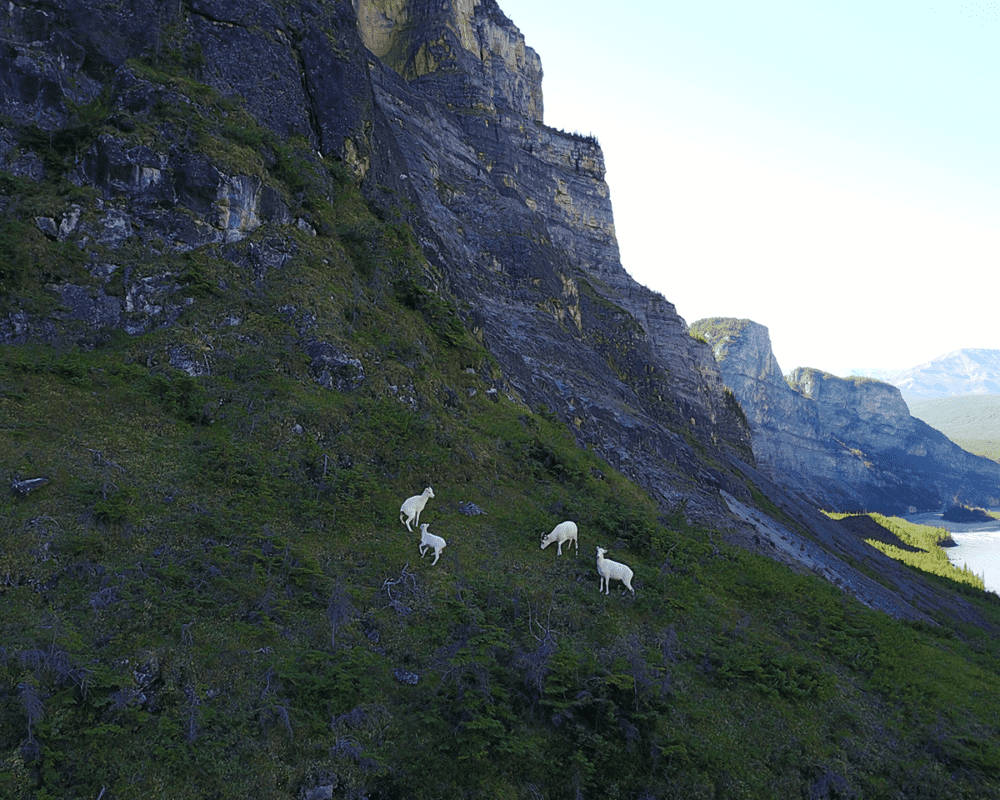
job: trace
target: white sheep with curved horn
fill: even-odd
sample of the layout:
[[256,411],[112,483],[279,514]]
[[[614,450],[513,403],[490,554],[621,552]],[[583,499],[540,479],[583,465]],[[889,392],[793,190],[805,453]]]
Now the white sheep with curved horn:
[[609,594],[609,586],[610,580],[620,580],[635,596],[635,591],[631,584],[634,574],[633,570],[624,564],[603,558],[607,550],[597,546],[597,568],[600,578],[599,593],[603,588],[605,595]]
[[571,521],[564,521],[556,526],[549,534],[543,534],[541,541],[541,549],[545,549],[550,543],[557,542],[557,556],[561,556],[561,547],[564,542],[568,542],[572,545],[575,545],[578,554],[578,532],[577,525]]
[[[422,494],[409,497],[402,504],[400,510],[400,521],[405,524],[408,530],[412,532],[411,522],[414,524],[419,524],[419,515],[426,505],[427,501],[435,496],[432,487],[426,487]],[[404,521],[404,515],[407,517]]]

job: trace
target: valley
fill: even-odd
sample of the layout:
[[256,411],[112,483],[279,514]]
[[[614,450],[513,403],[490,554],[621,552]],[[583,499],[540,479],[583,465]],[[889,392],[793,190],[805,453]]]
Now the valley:
[[1000,395],[968,395],[926,400],[908,400],[911,414],[943,433],[965,450],[1000,462]]

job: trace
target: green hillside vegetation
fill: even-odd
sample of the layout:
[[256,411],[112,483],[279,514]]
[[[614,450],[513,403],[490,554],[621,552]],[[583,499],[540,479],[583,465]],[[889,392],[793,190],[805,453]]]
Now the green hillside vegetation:
[[917,401],[907,400],[912,416],[919,418],[932,427],[940,431],[965,450],[1000,462],[1000,395],[973,395]]
[[[885,541],[866,539],[868,543],[895,560],[922,571],[980,590],[986,590],[983,578],[970,571],[966,565],[960,568],[950,562],[942,544],[953,539],[948,529],[917,524],[897,517],[890,517],[877,513],[868,513],[869,517],[891,533],[904,544],[916,550],[905,549]],[[851,515],[830,512],[831,518],[840,519]]]
[[[49,478],[23,499],[4,492],[0,505],[0,797],[16,799],[300,798],[303,787],[333,786],[336,798],[764,798],[844,795],[917,798],[1000,797],[1000,645],[989,630],[899,622],[862,606],[835,586],[723,544],[717,532],[689,525],[678,509],[664,509],[586,449],[544,409],[534,413],[511,397],[488,354],[466,332],[459,307],[441,291],[402,219],[367,204],[341,171],[257,130],[213,127],[212,96],[195,111],[214,150],[236,157],[251,134],[270,155],[264,174],[311,219],[319,235],[283,228],[293,259],[257,284],[214,246],[149,262],[149,252],[117,253],[115,261],[151,273],[170,264],[194,298],[175,325],[134,337],[120,335],[88,352],[65,346],[0,347],[0,459],[8,478]],[[8,223],[5,295],[41,309],[54,301],[38,287],[62,274],[87,279],[73,248]],[[360,358],[365,380],[349,392],[321,388],[312,377],[295,324],[311,317],[310,334]],[[31,187],[9,175],[8,220],[59,210],[75,190],[54,176]],[[435,567],[397,519],[400,502],[430,484],[435,492],[421,518],[449,543]],[[598,594],[595,546],[634,568],[636,593]],[[539,537],[565,518],[580,524],[580,556],[539,549]],[[198,378],[170,367],[168,353],[180,345],[212,367]],[[993,596],[969,589],[969,598],[998,627],[1000,610]],[[466,517],[461,503],[474,503],[487,513]],[[276,234],[261,230],[242,246]]]

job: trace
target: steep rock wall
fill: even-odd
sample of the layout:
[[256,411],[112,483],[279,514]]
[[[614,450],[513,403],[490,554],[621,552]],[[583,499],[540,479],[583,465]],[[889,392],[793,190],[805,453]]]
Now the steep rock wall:
[[[136,333],[170,325],[190,302],[172,273],[146,274],[121,265],[116,249],[183,252],[206,248],[242,266],[257,284],[292,260],[295,248],[285,226],[314,230],[266,181],[267,163],[247,174],[191,153],[191,132],[161,124],[151,145],[129,137],[129,127],[156,108],[193,103],[187,85],[144,80],[128,59],[183,68],[226,97],[238,98],[255,117],[283,137],[306,137],[319,159],[342,160],[373,203],[411,222],[432,268],[423,280],[434,291],[462,302],[468,323],[498,360],[507,383],[533,408],[547,407],[572,425],[581,441],[651,489],[668,507],[684,500],[692,515],[720,521],[728,514],[717,488],[746,497],[737,464],[751,458],[749,432],[727,393],[709,349],[692,339],[670,302],[632,281],[620,263],[603,155],[597,141],[547,128],[542,121],[541,62],[493,0],[293,3],[199,0],[166,6],[139,0],[126,9],[106,0],[75,0],[69,3],[11,2],[0,8],[0,31],[7,56],[0,67],[0,113],[54,134],[71,124],[80,104],[103,103],[121,131],[78,143],[78,165],[70,180],[99,191],[95,205],[38,219],[38,228],[54,238],[98,241],[113,252],[103,262],[86,265],[87,274],[48,287],[62,298],[63,309],[44,319],[14,308],[0,326],[5,342],[66,338],[84,346],[97,343],[115,329]],[[0,132],[0,167],[27,178],[45,166],[6,129]],[[232,248],[254,232],[257,245]]]
[[879,510],[897,514],[911,509],[935,509],[954,501],[994,506],[1000,493],[1000,468],[995,462],[967,453],[938,432],[911,415],[897,388],[871,378],[841,378],[813,369],[797,369],[785,379],[774,357],[766,327],[747,320],[716,318],[696,322],[691,330],[711,344],[725,380],[738,399],[753,429],[753,447],[758,463],[774,480],[837,510]]
[[714,348],[724,380],[741,404],[753,432],[753,449],[759,465],[766,465],[778,483],[796,486],[807,493],[826,498],[831,497],[831,486],[862,482],[866,468],[860,459],[845,457],[844,449],[820,434],[821,423],[816,405],[802,402],[802,398],[789,387],[771,350],[768,332],[763,326],[745,321],[714,319],[695,323],[692,332],[705,337]]
[[[387,187],[415,203],[421,212],[409,215],[449,289],[471,306],[470,321],[504,368],[505,374],[529,403],[554,410],[575,426],[581,441],[600,450],[613,464],[654,490],[669,504],[685,499],[693,511],[719,516],[717,491],[730,458],[751,458],[748,434],[738,413],[727,403],[725,385],[708,349],[688,336],[686,326],[668,301],[631,280],[620,263],[603,155],[596,140],[549,129],[539,120],[541,69],[528,57],[513,84],[526,86],[524,101],[511,103],[493,91],[498,59],[505,70],[516,69],[520,61],[483,57],[501,39],[512,53],[528,52],[517,30],[490,0],[420,15],[422,3],[407,4],[410,53],[446,41],[449,60],[416,76],[404,59],[373,67],[376,105],[386,119],[375,135],[391,137],[395,160],[375,166],[365,185]],[[691,443],[707,448],[717,468],[707,468]],[[373,197],[390,202],[384,191],[374,190]]]
[[[322,154],[344,157],[360,177],[370,160],[372,92],[354,9],[350,2],[310,2],[272,3],[247,0],[189,0],[183,3],[161,3],[156,0],[134,0],[126,5],[108,0],[70,0],[64,3],[11,1],[0,7],[0,112],[20,122],[33,122],[48,131],[68,124],[72,105],[93,102],[131,59],[181,62],[201,80],[224,95],[241,98],[256,118],[282,136],[305,135]],[[178,98],[159,97],[158,102],[178,102]],[[129,96],[116,95],[127,107]]]
[[541,60],[495,3],[470,0],[442,3],[431,0],[355,0],[359,25],[364,44],[379,60],[416,86],[426,83],[432,93],[437,90],[452,108],[478,109],[492,115],[509,112],[533,120],[541,120],[543,116]]

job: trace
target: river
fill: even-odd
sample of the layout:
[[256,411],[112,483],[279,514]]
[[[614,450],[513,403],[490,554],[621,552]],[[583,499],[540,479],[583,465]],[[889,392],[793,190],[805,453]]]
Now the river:
[[961,567],[966,564],[971,571],[983,578],[986,590],[1000,594],[1000,520],[995,519],[990,522],[959,523],[942,520],[942,513],[921,513],[905,516],[908,521],[934,527],[942,527],[950,531],[958,546],[946,548],[949,559],[954,565]]

